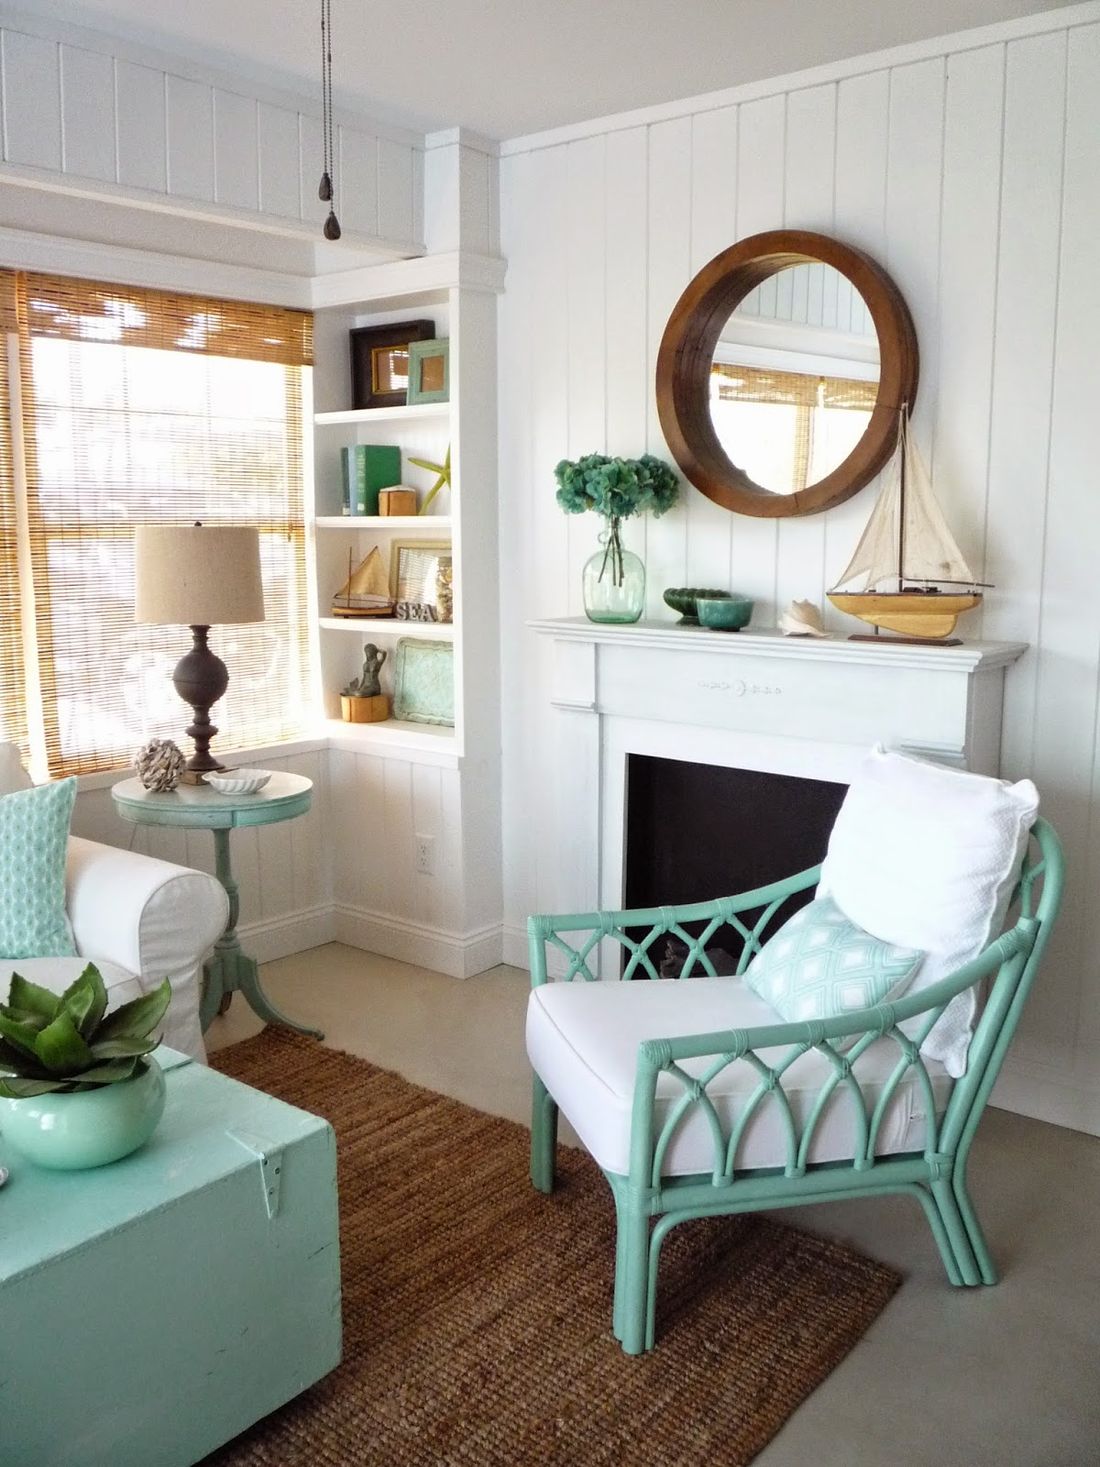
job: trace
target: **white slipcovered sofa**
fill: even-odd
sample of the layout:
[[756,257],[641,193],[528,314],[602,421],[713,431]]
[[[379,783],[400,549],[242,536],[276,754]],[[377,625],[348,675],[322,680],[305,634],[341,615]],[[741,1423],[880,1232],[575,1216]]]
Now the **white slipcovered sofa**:
[[[228,898],[213,876],[144,855],[73,836],[69,839],[66,884],[66,906],[78,956],[0,959],[0,995],[6,994],[12,971],[61,993],[91,960],[101,970],[112,1009],[169,979],[173,995],[163,1026],[163,1042],[201,1061],[206,1059],[199,1017],[203,960],[228,921]],[[0,795],[26,788],[32,783],[20,763],[18,749],[10,744],[0,744]]]

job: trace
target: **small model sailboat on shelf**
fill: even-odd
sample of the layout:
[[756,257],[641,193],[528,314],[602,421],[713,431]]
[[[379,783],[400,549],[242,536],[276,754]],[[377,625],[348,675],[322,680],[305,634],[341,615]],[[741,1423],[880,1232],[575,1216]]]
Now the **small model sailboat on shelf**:
[[[933,491],[927,471],[911,438],[907,409],[900,413],[898,448],[870,518],[849,565],[828,597],[833,606],[876,627],[873,641],[881,629],[901,634],[888,640],[944,641],[953,634],[959,616],[982,603],[981,589],[949,529]],[[859,589],[848,589],[855,582]]]
[[357,618],[393,616],[394,603],[390,596],[386,573],[378,546],[374,546],[358,567],[353,569],[353,555],[349,549],[347,582],[333,597],[332,613],[333,617]]

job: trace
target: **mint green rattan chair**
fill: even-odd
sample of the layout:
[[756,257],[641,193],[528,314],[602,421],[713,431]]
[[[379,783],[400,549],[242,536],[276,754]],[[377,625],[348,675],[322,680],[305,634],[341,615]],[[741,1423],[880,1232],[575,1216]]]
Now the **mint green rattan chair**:
[[[617,1228],[613,1331],[627,1353],[639,1354],[653,1345],[658,1262],[663,1239],[676,1224],[701,1217],[895,1193],[911,1196],[922,1205],[952,1285],[994,1284],[998,1275],[966,1186],[970,1146],[1038,968],[1061,897],[1064,859],[1053,828],[1040,819],[1035,825],[1017,894],[1016,919],[981,955],[951,976],[907,998],[835,1019],[642,1039],[637,1048],[621,1169],[604,1168],[616,1204]],[[596,980],[589,963],[603,942],[625,951],[622,979],[657,978],[656,945],[668,934],[688,947],[680,978],[715,976],[704,947],[723,924],[731,924],[744,938],[739,974],[761,946],[760,937],[790,896],[817,884],[819,867],[743,895],[683,907],[531,918],[528,924],[533,991],[550,982],[548,956],[564,980]],[[952,997],[975,983],[986,983],[987,998],[970,1045],[966,1073],[954,1082],[920,1054],[920,1045]],[[559,1100],[535,1072],[530,1173],[536,1189],[553,1189]],[[889,1112],[906,1085],[923,1115],[920,1149],[882,1152]],[[740,1152],[754,1117],[774,1106],[780,1140],[771,1166],[744,1165]],[[836,1106],[849,1106],[850,1155],[814,1162],[815,1135]],[[706,1170],[670,1176],[667,1161],[686,1125],[705,1128]],[[651,1005],[719,993],[713,985],[641,984]],[[893,1048],[873,1095],[861,1088],[859,1058],[881,1041]],[[822,1066],[815,1095],[793,1103],[791,1075],[798,1061]],[[722,1076],[738,1065],[753,1072],[735,1109],[717,1095]],[[600,983],[588,996],[604,1004],[621,985]],[[591,1118],[572,1113],[562,1100],[563,1112],[582,1136]],[[559,1007],[585,987],[555,996]],[[834,1041],[856,1037],[843,1051]]]

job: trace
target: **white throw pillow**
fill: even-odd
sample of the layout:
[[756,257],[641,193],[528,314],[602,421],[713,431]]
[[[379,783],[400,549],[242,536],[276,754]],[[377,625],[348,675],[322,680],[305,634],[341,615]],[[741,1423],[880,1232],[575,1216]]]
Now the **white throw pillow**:
[[[826,1019],[860,1010],[900,997],[909,985],[925,953],[873,937],[846,917],[832,898],[823,895],[799,910],[771,937],[746,970],[744,980],[748,987],[787,1021]],[[840,1048],[849,1047],[859,1035],[841,1041]]]
[[[883,941],[923,950],[927,954],[908,989],[909,996],[947,976],[980,953],[1002,926],[1038,809],[1038,793],[1029,779],[1013,784],[875,748],[850,787],[835,821],[817,895],[830,894],[847,917]],[[942,1062],[952,1077],[964,1074],[976,1004],[973,988],[953,999],[923,1044],[924,1053]],[[905,1027],[916,1030],[921,1020]]]

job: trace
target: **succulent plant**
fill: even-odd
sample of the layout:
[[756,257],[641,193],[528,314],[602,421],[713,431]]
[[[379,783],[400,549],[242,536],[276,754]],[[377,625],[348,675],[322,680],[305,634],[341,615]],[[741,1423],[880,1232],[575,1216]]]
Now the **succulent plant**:
[[61,996],[16,974],[12,975],[7,1003],[0,1005],[0,1097],[22,1099],[50,1092],[76,1092],[128,1080],[148,1068],[143,1057],[156,1047],[160,1037],[151,1037],[166,1012],[171,995],[168,982],[107,1014],[107,993],[99,970],[90,963]]

